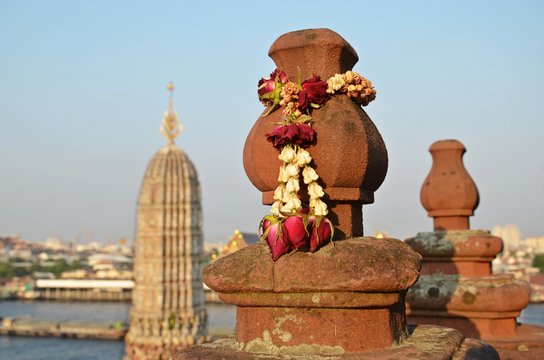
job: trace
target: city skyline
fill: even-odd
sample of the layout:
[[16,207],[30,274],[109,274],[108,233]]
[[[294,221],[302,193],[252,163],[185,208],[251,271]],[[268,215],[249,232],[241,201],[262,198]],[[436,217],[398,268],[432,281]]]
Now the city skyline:
[[389,169],[384,184],[376,193],[376,203],[364,207],[365,234],[370,235],[379,230],[401,239],[432,229],[432,222],[419,202],[419,189],[432,164],[427,148],[438,139],[456,138],[466,146],[465,165],[480,190],[480,205],[471,221],[471,227],[491,230],[494,225],[517,224],[524,236],[544,235],[544,115],[539,88],[544,79],[544,26],[539,17],[544,7],[540,2],[427,3],[423,2],[351,3],[348,17],[330,2],[293,3],[278,1],[272,10],[250,2],[240,2],[236,11],[229,11],[232,4],[108,3],[33,2],[0,4],[0,41],[3,55],[0,59],[0,154],[0,233],[18,233],[28,241],[42,241],[50,235],[68,240],[91,231],[93,240],[133,238],[138,191],[147,163],[165,143],[158,129],[168,102],[167,82],[175,82],[174,105],[185,128],[176,142],[195,163],[202,186],[205,242],[225,242],[235,228],[255,233],[261,217],[268,213],[259,193],[246,178],[242,165],[242,151],[246,135],[263,109],[256,96],[257,81],[275,68],[267,53],[272,42],[282,33],[307,28],[327,27],[339,33],[358,50],[359,60],[354,69],[374,82],[378,98],[365,109],[382,134],[389,153]]

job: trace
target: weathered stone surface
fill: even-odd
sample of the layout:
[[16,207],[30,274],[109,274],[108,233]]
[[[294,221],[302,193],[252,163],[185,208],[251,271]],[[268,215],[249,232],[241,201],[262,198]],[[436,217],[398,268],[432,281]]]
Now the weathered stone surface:
[[485,360],[500,360],[497,352],[490,346],[485,343],[465,337],[457,330],[435,326],[422,325],[416,327],[408,338],[400,343],[383,349],[354,353],[339,353],[333,348],[322,347],[309,345],[290,347],[279,347],[269,344],[265,347],[266,353],[255,353],[242,351],[243,344],[239,343],[233,338],[221,339],[212,343],[199,346],[177,352],[173,355],[172,360],[198,359],[225,360],[289,359],[298,360],[353,359],[367,360],[378,359],[385,360],[408,359],[443,360],[451,359],[460,360],[470,360],[474,359]]
[[227,303],[239,306],[267,306],[302,307],[325,308],[346,308],[379,307],[390,306],[402,300],[404,296],[400,293],[372,293],[350,292],[317,292],[295,293],[270,293],[255,292],[251,293],[223,293],[219,295],[220,299]]
[[488,231],[478,230],[451,230],[447,231],[425,232],[418,233],[416,237],[408,239],[405,242],[423,256],[422,263],[421,275],[441,274],[452,275],[477,276],[487,276],[491,275],[491,261],[502,249],[502,239],[491,235]]
[[519,324],[516,329],[516,336],[512,337],[489,337],[486,341],[496,348],[500,355],[502,360],[540,360],[544,359],[544,329],[539,326],[527,324]]
[[418,233],[416,237],[408,239],[404,241],[425,258],[429,257],[438,258],[436,257],[457,258],[469,257],[473,259],[477,257],[490,258],[494,258],[498,253],[502,251],[503,243],[501,238],[491,235],[489,231],[481,230],[451,230],[449,231],[423,232]]
[[298,346],[306,344],[317,344],[337,349],[343,352],[358,352],[367,350],[384,348],[400,341],[406,336],[406,319],[404,313],[404,304],[399,302],[396,306],[362,309],[297,308],[275,307],[239,307],[237,311],[237,328],[236,337],[238,342],[244,343],[243,350],[253,352],[254,346],[262,346],[262,342],[268,342],[277,346]]
[[405,290],[417,280],[420,266],[420,256],[400,240],[363,237],[339,241],[329,244],[315,253],[297,252],[282,257],[275,262],[271,259],[267,246],[260,244],[248,247],[219,260],[205,269],[204,280],[209,287],[221,293],[270,292],[292,293],[297,292],[341,292],[345,291],[360,292],[397,292]]
[[221,258],[204,268],[203,275],[203,281],[212,289],[220,293],[255,292],[272,292],[274,289],[274,261],[272,261],[270,252],[266,244],[262,243],[246,247],[227,256]]
[[408,291],[406,299],[411,309],[430,309],[456,311],[481,312],[513,312],[519,315],[520,311],[527,306],[530,295],[530,288],[526,282],[515,280],[513,276],[509,274],[484,277],[474,277],[468,278],[459,276],[435,274],[437,275],[422,276]]

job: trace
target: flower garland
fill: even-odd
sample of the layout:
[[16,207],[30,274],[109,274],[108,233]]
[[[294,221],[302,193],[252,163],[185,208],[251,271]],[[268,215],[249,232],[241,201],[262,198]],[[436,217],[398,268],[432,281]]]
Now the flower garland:
[[[266,134],[267,139],[280,153],[278,157],[282,162],[279,172],[278,180],[279,184],[274,193],[274,202],[271,209],[271,214],[264,217],[259,226],[260,238],[268,243],[274,261],[289,251],[309,247],[310,252],[315,252],[324,244],[332,239],[334,231],[333,224],[325,217],[328,213],[327,205],[322,199],[325,195],[323,188],[318,184],[319,176],[312,165],[312,157],[306,149],[316,144],[317,138],[316,132],[312,127],[312,110],[322,107],[334,95],[343,93],[360,105],[365,106],[375,98],[376,93],[371,82],[356,72],[348,71],[342,74],[336,74],[325,82],[316,74],[311,78],[301,82],[300,77],[296,83],[289,80],[283,71],[277,69],[271,73],[269,78],[262,78],[258,84],[259,99],[268,109],[264,117],[281,107],[284,118],[283,124],[277,127],[270,133]],[[304,205],[299,195],[301,178],[307,190],[309,202]]]

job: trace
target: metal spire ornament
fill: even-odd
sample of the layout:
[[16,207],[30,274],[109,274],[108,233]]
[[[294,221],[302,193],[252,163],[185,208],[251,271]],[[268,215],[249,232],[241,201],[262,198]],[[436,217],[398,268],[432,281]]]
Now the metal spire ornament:
[[162,120],[162,124],[160,128],[161,133],[166,137],[169,145],[174,145],[174,139],[183,131],[183,126],[180,122],[178,115],[173,106],[173,96],[174,86],[173,82],[169,82],[166,89],[170,92],[170,96],[167,110],[165,112]]

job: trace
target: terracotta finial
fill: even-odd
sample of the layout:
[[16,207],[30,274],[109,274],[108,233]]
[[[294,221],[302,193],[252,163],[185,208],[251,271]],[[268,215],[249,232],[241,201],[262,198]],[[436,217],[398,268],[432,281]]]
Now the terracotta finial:
[[479,203],[479,195],[477,187],[465,168],[462,159],[466,150],[463,144],[456,140],[441,140],[433,143],[429,149],[433,159],[432,167],[423,184],[420,193],[420,199],[423,206],[428,212],[429,217],[433,217],[434,231],[447,230],[469,230],[469,217],[472,216]]

